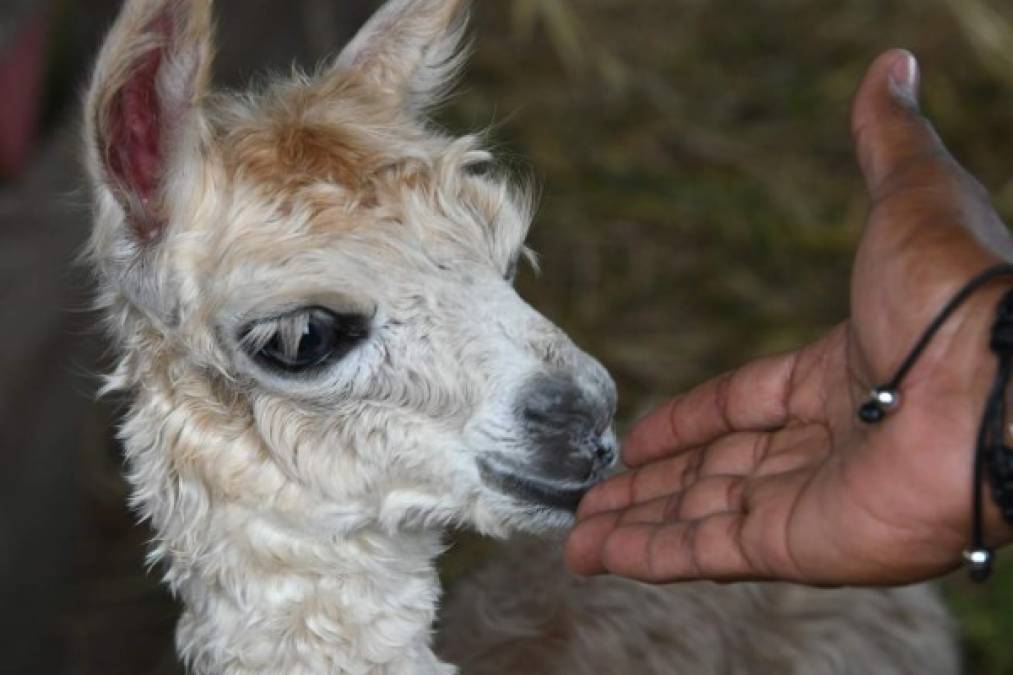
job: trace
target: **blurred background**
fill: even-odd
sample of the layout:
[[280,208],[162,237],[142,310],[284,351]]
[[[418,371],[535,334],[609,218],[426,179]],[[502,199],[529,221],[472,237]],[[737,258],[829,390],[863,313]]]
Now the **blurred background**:
[[[530,243],[541,255],[543,273],[521,272],[521,293],[606,364],[621,385],[623,423],[665,397],[751,357],[796,346],[846,317],[849,264],[867,207],[847,136],[849,101],[865,68],[875,55],[891,46],[907,46],[920,57],[924,71],[924,105],[957,156],[992,190],[1000,213],[1013,217],[1013,4],[992,0],[477,0],[475,15],[476,54],[457,96],[438,114],[443,123],[459,132],[494,126],[492,138],[503,161],[539,179],[542,203]],[[177,608],[144,565],[143,548],[148,532],[127,512],[115,434],[116,403],[93,401],[98,375],[109,363],[88,308],[88,275],[72,262],[90,227],[77,157],[79,99],[97,44],[119,6],[119,0],[1,0],[0,9],[0,608],[0,671],[22,674],[177,674],[170,638]],[[341,45],[379,3],[368,0],[218,0],[220,35],[218,80],[229,87],[295,62],[310,66]],[[1013,671],[1013,564],[1007,562],[987,588],[972,587],[958,574],[944,583],[966,646],[968,674],[996,675]],[[451,553],[445,565],[449,582],[479,559],[474,542]]]

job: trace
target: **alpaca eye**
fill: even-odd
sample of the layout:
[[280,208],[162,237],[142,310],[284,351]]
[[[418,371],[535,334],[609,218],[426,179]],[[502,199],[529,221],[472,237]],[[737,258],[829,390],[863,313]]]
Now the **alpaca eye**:
[[360,315],[340,315],[322,308],[314,308],[270,321],[270,326],[257,325],[247,330],[242,340],[248,352],[257,362],[274,369],[294,373],[301,373],[318,368],[338,360],[346,355],[368,336],[367,318]]

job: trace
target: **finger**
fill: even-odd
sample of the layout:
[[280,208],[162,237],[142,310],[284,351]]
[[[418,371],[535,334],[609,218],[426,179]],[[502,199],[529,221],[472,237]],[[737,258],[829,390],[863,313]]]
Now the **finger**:
[[581,500],[576,517],[580,520],[602,512],[623,510],[633,505],[654,499],[659,496],[681,491],[691,479],[697,476],[699,468],[705,459],[706,448],[701,448],[692,452],[660,460],[637,469],[623,473],[595,486]]
[[616,528],[610,533],[601,549],[600,566],[609,572],[653,583],[702,578],[725,580],[764,577],[764,573],[753,566],[744,553],[741,543],[741,532],[745,523],[744,514],[737,512],[715,513],[703,519],[660,524],[637,524]]
[[870,194],[874,199],[886,189],[894,189],[893,180],[918,158],[946,155],[946,151],[930,123],[918,112],[919,68],[912,54],[904,50],[892,50],[878,57],[870,67],[856,95],[852,111],[852,132],[856,145],[857,156]]
[[799,354],[791,353],[757,360],[705,383],[653,411],[635,425],[624,442],[623,459],[628,466],[637,467],[660,458],[710,443],[719,437],[735,431],[763,431],[783,425],[787,419],[792,374]]
[[718,475],[702,478],[688,486],[685,490],[660,496],[634,505],[622,511],[616,523],[618,527],[634,524],[658,524],[679,520],[696,520],[716,513],[741,510],[745,503],[744,478],[740,476]]
[[[858,160],[873,202],[881,205],[889,199],[892,217],[881,219],[897,225],[923,226],[925,220],[933,222],[936,237],[956,232],[966,240],[966,228],[971,228],[982,242],[992,249],[1008,257],[1013,257],[1013,240],[992,207],[986,190],[951,155],[928,120],[920,114],[918,103],[918,64],[910,52],[893,50],[882,55],[872,64],[856,96],[852,113],[852,128]],[[895,234],[904,242],[907,233],[900,231]]]
[[579,522],[568,535],[565,548],[565,559],[570,570],[577,574],[584,575],[600,574],[606,571],[601,556],[603,547],[609,536],[616,528],[622,512],[617,510],[600,513]]
[[751,472],[766,456],[772,441],[771,434],[764,432],[740,432],[724,436],[708,446],[659,460],[619,475],[594,487],[581,501],[577,514],[579,520],[601,512],[628,508],[632,505],[652,500],[661,496],[686,489],[694,480],[711,475],[743,475]]
[[[857,155],[874,205],[853,266],[853,324],[868,328],[871,343],[883,341],[906,343],[916,336],[904,331],[921,331],[926,315],[953,293],[954,279],[965,279],[1003,258],[1013,261],[1013,238],[993,208],[986,189],[954,160],[928,121],[919,113],[917,101],[917,64],[909,53],[897,49],[881,56],[872,64],[855,98],[851,119]],[[889,326],[882,323],[882,315],[903,312],[911,321]],[[893,306],[891,298],[921,297],[922,302]],[[893,291],[874,303],[867,299],[885,287]],[[874,359],[868,366],[875,372],[886,372],[887,365]],[[893,363],[897,355],[883,354],[885,363]]]
[[747,498],[745,477],[720,475],[703,478],[689,486],[686,490],[658,497],[625,509],[594,514],[579,522],[569,534],[566,549],[566,558],[571,569],[579,574],[597,574],[605,571],[604,554],[606,544],[614,531],[638,525],[661,525],[674,522],[690,522],[721,513],[745,511]]

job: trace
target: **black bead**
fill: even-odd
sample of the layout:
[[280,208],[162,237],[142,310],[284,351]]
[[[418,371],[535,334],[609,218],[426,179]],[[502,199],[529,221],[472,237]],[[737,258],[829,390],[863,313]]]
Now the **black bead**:
[[979,543],[968,549],[963,552],[963,556],[970,578],[978,583],[986,580],[992,572],[992,566],[994,558],[994,554],[992,550],[985,547]]
[[993,556],[992,552],[986,549],[982,549],[974,553],[984,554],[984,560],[976,561],[967,560],[967,567],[970,578],[974,581],[980,583],[986,581],[992,572]]
[[873,400],[869,400],[862,405],[858,411],[858,415],[859,419],[868,424],[874,424],[879,422],[885,417],[885,412],[878,402]]
[[971,580],[977,583],[981,583],[987,581],[987,580],[991,574],[991,564],[987,565],[969,567],[968,573]]

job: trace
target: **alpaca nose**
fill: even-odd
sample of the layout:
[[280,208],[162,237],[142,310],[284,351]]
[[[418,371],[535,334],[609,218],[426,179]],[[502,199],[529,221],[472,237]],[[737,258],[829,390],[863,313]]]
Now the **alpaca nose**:
[[610,380],[597,386],[580,384],[572,377],[565,375],[542,375],[533,379],[523,388],[518,404],[518,417],[534,452],[531,460],[533,467],[542,477],[567,482],[587,482],[597,478],[615,462],[617,454],[615,436],[611,429],[615,408],[614,389]]

